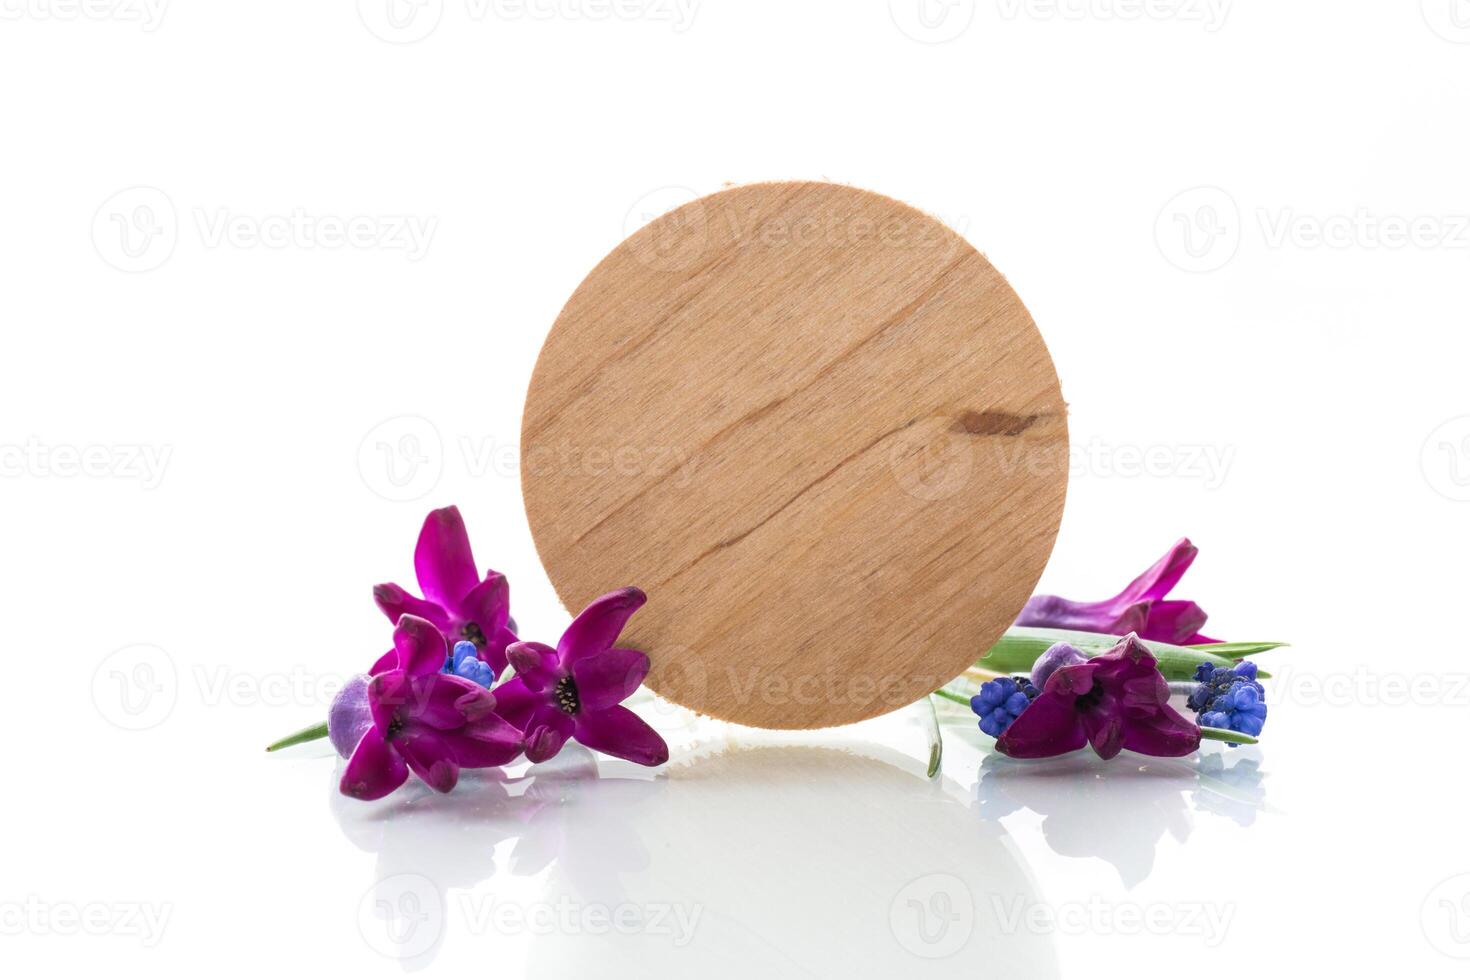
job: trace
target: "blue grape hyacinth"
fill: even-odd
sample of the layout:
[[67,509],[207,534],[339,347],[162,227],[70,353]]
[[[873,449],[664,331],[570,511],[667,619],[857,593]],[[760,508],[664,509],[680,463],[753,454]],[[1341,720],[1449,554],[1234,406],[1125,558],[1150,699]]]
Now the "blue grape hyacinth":
[[1002,677],[982,684],[978,693],[970,699],[971,708],[979,717],[979,727],[984,733],[998,738],[1038,695],[1036,688],[1025,678]]
[[1198,714],[1198,721],[1201,726],[1237,731],[1254,737],[1261,734],[1267,715],[1264,689],[1257,679],[1257,666],[1247,660],[1226,669],[1206,662],[1197,668],[1195,678],[1199,682],[1189,697],[1188,706]]
[[453,650],[444,667],[442,672],[465,678],[487,689],[491,687],[495,679],[495,672],[491,666],[478,658],[478,650],[474,643],[467,641],[462,641],[455,644]]

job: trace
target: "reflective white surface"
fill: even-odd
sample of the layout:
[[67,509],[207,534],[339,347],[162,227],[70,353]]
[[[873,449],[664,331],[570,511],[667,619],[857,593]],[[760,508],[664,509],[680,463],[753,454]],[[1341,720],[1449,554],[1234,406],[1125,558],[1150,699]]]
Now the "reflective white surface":
[[[1377,942],[1348,928],[1418,933],[1418,896],[1405,895],[1396,925],[1370,910],[1353,878],[1389,865],[1406,879],[1441,879],[1422,815],[1414,833],[1393,837],[1388,819],[1406,819],[1405,807],[1382,798],[1358,754],[1326,748],[1310,759],[1286,707],[1273,722],[1271,749],[1208,747],[1194,758],[1157,760],[1127,755],[1105,764],[1086,753],[1030,764],[998,757],[964,710],[944,711],[945,757],[940,775],[926,779],[926,715],[917,707],[850,728],[809,733],[763,732],[715,723],[640,695],[640,708],[668,735],[674,755],[667,766],[648,771],[571,746],[552,763],[467,774],[454,794],[439,796],[416,782],[385,800],[365,805],[335,792],[340,763],[321,742],[268,756],[230,732],[255,726],[243,712],[201,712],[198,741],[166,744],[159,730],[98,743],[87,783],[55,784],[45,806],[11,811],[24,828],[7,839],[6,865],[18,880],[44,880],[144,904],[163,929],[93,937],[7,935],[7,949],[64,967],[176,972],[225,962],[238,971],[270,972],[287,954],[298,971],[443,972],[492,969],[501,975],[946,976],[984,969],[1002,975],[1065,976],[1093,965],[1162,972],[1178,963],[1247,957],[1284,927],[1328,963],[1375,955]],[[1421,937],[1421,965],[1452,975]],[[1299,759],[1288,779],[1272,775],[1277,757]],[[172,757],[167,770],[138,761],[159,750]]]

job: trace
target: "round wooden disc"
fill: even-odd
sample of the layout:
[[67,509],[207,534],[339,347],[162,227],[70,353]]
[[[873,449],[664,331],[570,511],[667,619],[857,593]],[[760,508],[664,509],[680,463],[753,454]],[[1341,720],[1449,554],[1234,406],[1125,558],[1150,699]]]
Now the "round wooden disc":
[[636,584],[650,596],[618,642],[650,653],[649,686],[671,700],[714,717],[762,727],[812,728],[859,721],[913,702],[963,671],[999,637],[1031,593],[1051,550],[1063,508],[1068,468],[1067,415],[1051,359],[1029,314],[1005,280],[980,253],[938,221],[883,195],[825,183],[797,182],[741,186],[688,203],[633,234],[599,264],[572,295],[544,343],[528,393],[521,440],[523,491],[531,529],[550,580],[573,613],[604,591]]

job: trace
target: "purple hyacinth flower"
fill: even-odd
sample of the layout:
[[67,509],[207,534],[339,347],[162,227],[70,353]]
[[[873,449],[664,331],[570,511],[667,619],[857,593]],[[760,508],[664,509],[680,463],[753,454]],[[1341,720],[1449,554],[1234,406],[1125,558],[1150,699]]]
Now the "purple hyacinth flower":
[[363,800],[377,800],[403,785],[411,771],[438,792],[448,792],[456,785],[461,768],[478,768],[503,765],[519,756],[524,745],[520,731],[496,714],[496,697],[473,681],[441,672],[448,651],[443,636],[431,621],[405,614],[395,628],[391,664],[371,676],[355,678],[336,699],[329,714],[329,736],[340,753],[357,732],[340,785],[341,793]]
[[1015,622],[1019,626],[1077,630],[1115,635],[1133,632],[1145,639],[1183,645],[1218,642],[1198,633],[1208,616],[1196,602],[1165,599],[1190,566],[1199,551],[1187,538],[1182,538],[1160,559],[1113,598],[1096,602],[1080,602],[1049,595],[1037,595],[1029,599]]
[[[457,507],[452,506],[430,512],[422,527],[414,555],[416,577],[425,598],[415,597],[394,583],[374,586],[374,599],[380,608],[395,625],[403,615],[410,614],[432,622],[451,645],[462,640],[475,643],[479,657],[498,675],[507,666],[505,648],[517,640],[509,610],[508,584],[504,576],[492,570],[481,580],[474,561],[466,528]],[[378,662],[386,663],[391,653]],[[379,664],[371,672],[380,673]]]
[[517,676],[494,689],[499,712],[525,734],[527,759],[538,763],[554,757],[570,737],[593,750],[648,766],[663,764],[668,758],[668,748],[662,737],[621,702],[638,689],[649,669],[649,658],[640,651],[613,646],[628,619],[647,599],[638,588],[625,588],[593,600],[570,624],[555,649],[541,643],[517,642],[508,647],[508,656]]
[[1015,758],[1041,758],[1064,754],[1089,744],[1102,759],[1111,759],[1125,748],[1145,755],[1171,757],[1187,755],[1199,748],[1200,729],[1168,705],[1169,686],[1157,668],[1157,661],[1135,634],[1130,634],[1106,652],[1083,663],[1058,667],[1049,677],[1039,697],[1014,720],[996,742],[997,750]]

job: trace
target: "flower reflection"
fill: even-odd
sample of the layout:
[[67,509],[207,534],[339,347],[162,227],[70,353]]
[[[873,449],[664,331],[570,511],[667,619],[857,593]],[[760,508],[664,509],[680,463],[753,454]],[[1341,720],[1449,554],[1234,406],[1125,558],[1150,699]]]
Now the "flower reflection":
[[987,756],[981,766],[975,808],[982,817],[993,822],[1025,808],[1043,817],[1043,838],[1053,851],[1065,857],[1098,857],[1115,867],[1124,886],[1132,889],[1152,873],[1157,845],[1166,833],[1182,844],[1193,829],[1186,793],[1196,810],[1224,815],[1245,826],[1264,805],[1263,775],[1259,770],[1259,758],[1233,756],[1227,769],[1224,752],[1212,752],[1177,761],[1125,755],[1109,763],[1081,753],[1039,762],[1021,762],[998,755]]
[[[503,873],[525,877],[550,870],[555,888],[574,895],[589,889],[601,896],[617,894],[621,875],[647,867],[648,851],[623,815],[636,809],[639,796],[658,791],[655,780],[602,777],[591,751],[572,745],[557,758],[513,776],[497,769],[465,771],[460,792],[444,796],[416,783],[380,802],[365,805],[332,792],[330,806],[343,834],[362,851],[377,855],[371,904],[407,917],[431,914],[442,918],[450,908],[450,891],[469,891]],[[435,959],[438,941],[426,949],[405,946],[392,952],[405,969],[416,970]],[[597,810],[598,833],[581,835],[567,829],[575,813]],[[496,847],[514,840],[506,868],[496,863]],[[433,924],[442,939],[443,921]]]
[[1266,809],[1260,751],[1252,746],[1230,752],[1219,751],[1202,755],[1198,761],[1199,783],[1191,795],[1195,809],[1227,817],[1243,827],[1251,826],[1260,812]]

